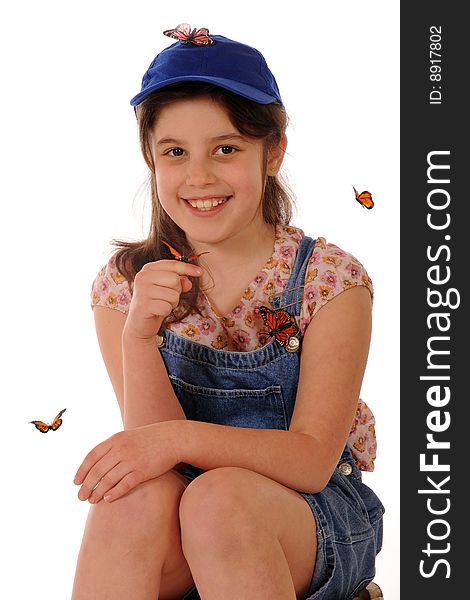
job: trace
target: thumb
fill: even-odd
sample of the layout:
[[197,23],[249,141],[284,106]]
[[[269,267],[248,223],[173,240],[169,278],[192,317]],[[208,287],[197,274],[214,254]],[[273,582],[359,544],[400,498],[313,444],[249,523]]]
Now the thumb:
[[186,292],[190,290],[192,288],[192,284],[191,280],[187,277],[186,276],[182,276],[181,278],[181,282],[182,292]]

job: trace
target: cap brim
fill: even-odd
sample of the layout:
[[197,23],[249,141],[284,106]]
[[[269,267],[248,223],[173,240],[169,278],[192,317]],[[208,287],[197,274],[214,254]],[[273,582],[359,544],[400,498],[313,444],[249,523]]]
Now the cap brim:
[[148,95],[157,90],[165,88],[180,82],[189,81],[199,81],[211,83],[260,104],[270,104],[275,102],[282,104],[279,98],[270,95],[260,91],[253,87],[245,84],[228,79],[218,78],[212,77],[191,75],[193,76],[183,76],[169,79],[149,86],[131,99],[130,104],[135,107],[141,103]]

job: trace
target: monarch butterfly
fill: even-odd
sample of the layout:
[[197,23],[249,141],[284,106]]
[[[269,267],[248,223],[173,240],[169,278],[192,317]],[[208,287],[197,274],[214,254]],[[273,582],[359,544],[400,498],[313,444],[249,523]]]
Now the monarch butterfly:
[[191,26],[187,23],[180,23],[176,28],[163,31],[163,34],[186,44],[203,45],[210,45],[214,44],[214,40],[209,35],[209,30],[205,28],[196,29],[198,28],[191,29]]
[[356,199],[363,207],[368,209],[372,209],[374,205],[374,201],[372,199],[372,194],[368,191],[363,191],[360,195],[357,191],[353,186],[354,191],[355,193]]
[[163,243],[169,248],[171,253],[176,260],[178,260],[182,262],[188,263],[199,258],[200,256],[210,252],[205,252],[198,254],[186,256],[183,255],[175,249],[168,243],[167,242],[162,240]]
[[62,419],[60,418],[66,409],[62,409],[58,414],[53,420],[52,424],[48,424],[41,421],[34,421],[28,422],[34,424],[37,429],[43,433],[47,433],[50,430],[54,431],[58,429],[62,424]]
[[[281,309],[271,309],[265,306],[260,306],[259,311],[268,330],[270,336],[275,338],[278,343],[283,347],[287,345],[287,349],[296,350],[298,347],[298,339],[295,337],[299,330],[298,326],[289,313]],[[292,340],[297,340],[297,342],[292,342]]]

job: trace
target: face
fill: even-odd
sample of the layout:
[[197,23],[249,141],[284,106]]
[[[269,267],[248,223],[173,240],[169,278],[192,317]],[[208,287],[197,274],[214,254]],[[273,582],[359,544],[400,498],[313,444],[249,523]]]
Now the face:
[[[152,151],[154,159],[158,196],[163,208],[175,223],[185,232],[190,243],[209,244],[221,242],[230,238],[259,233],[259,228],[265,226],[262,215],[261,204],[264,182],[264,162],[263,141],[242,136],[231,122],[226,112],[220,105],[208,97],[174,102],[161,111],[152,133]],[[273,167],[268,159],[268,173],[272,174]]]

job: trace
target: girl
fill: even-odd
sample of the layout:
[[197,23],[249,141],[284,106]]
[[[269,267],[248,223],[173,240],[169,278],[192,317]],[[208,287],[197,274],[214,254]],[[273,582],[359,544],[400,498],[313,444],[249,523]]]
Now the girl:
[[136,111],[143,154],[150,171],[153,212],[149,237],[140,243],[124,243],[95,279],[92,300],[100,348],[122,412],[124,429],[92,449],[77,471],[78,497],[91,503],[75,577],[73,600],[143,600],[193,598],[223,600],[352,599],[372,581],[376,554],[381,548],[383,506],[375,494],[361,480],[360,469],[372,470],[375,453],[374,418],[359,396],[370,341],[372,283],[357,259],[322,238],[314,240],[290,224],[292,203],[278,175],[285,151],[287,118],[276,82],[260,52],[244,44],[183,25],[164,33],[180,40],[158,54],[143,77],[141,92],[130,101]]

